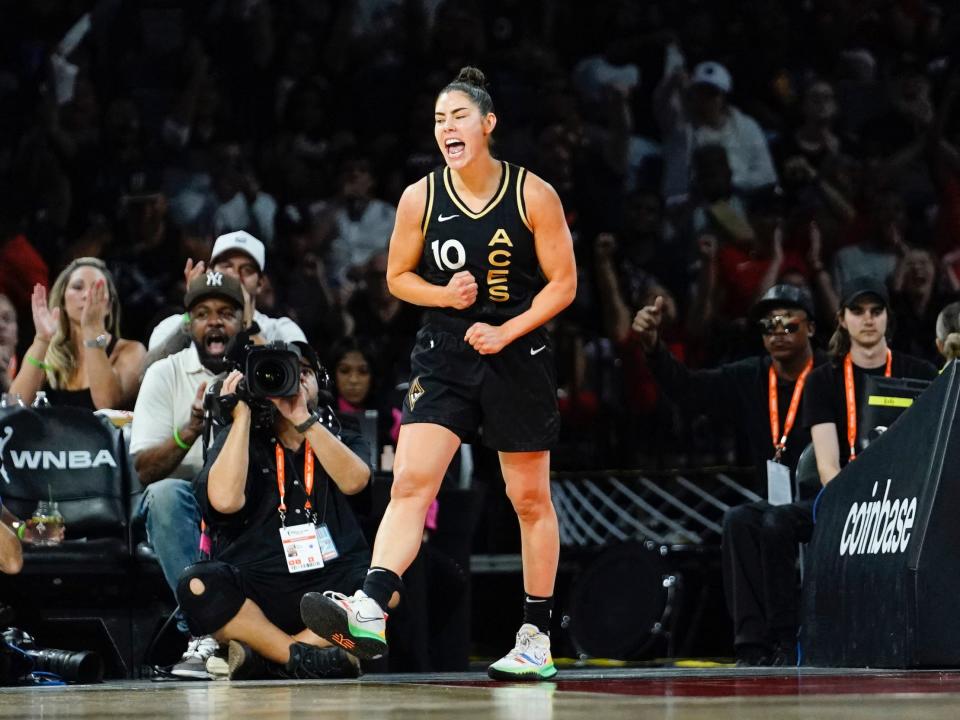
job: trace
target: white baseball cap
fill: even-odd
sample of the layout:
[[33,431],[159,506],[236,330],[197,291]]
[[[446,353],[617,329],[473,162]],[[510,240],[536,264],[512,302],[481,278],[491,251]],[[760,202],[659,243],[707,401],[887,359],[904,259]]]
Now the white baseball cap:
[[717,62],[711,61],[699,63],[695,67],[690,82],[693,84],[705,84],[710,85],[720,90],[726,94],[730,93],[732,89],[732,78],[726,67]]
[[238,250],[248,254],[257,264],[262,273],[265,269],[265,247],[262,242],[247,232],[242,230],[223,234],[216,239],[211,255],[210,265],[214,263],[219,256],[229,251]]

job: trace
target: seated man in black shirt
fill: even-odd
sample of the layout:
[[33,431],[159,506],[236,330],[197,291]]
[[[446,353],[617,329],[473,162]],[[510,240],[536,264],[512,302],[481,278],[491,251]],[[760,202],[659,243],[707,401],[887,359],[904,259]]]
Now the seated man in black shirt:
[[[830,341],[831,362],[811,373],[803,403],[803,423],[811,432],[820,480],[824,486],[834,478],[847,463],[855,458],[858,451],[857,412],[863,403],[867,375],[931,380],[937,377],[937,368],[928,362],[899,352],[892,352],[887,345],[887,335],[890,322],[889,301],[886,285],[872,277],[861,277],[850,281],[845,288],[836,331]],[[852,402],[848,402],[848,391],[852,391]]]
[[[806,291],[791,285],[777,285],[769,289],[751,310],[763,336],[767,356],[748,358],[712,369],[692,371],[684,367],[658,342],[659,306],[646,307],[635,316],[633,327],[650,353],[650,366],[662,390],[683,408],[708,413],[713,420],[731,423],[749,447],[753,463],[765,486],[767,473],[786,467],[793,477],[800,454],[810,441],[809,433],[797,420],[801,394],[814,366],[827,362],[824,354],[813,350],[810,342],[815,330],[812,300]],[[782,664],[790,659],[777,647],[795,647],[797,612],[795,569],[797,546],[810,519],[813,497],[777,506],[764,501],[744,504],[728,510],[724,518],[722,541],[724,585],[728,608],[734,621],[734,641],[738,665]]]
[[[304,342],[301,347],[301,390],[297,397],[271,398],[272,407],[253,409],[243,401],[236,402],[231,425],[220,432],[195,483],[195,493],[212,538],[212,560],[187,567],[180,579],[176,594],[191,629],[198,635],[212,634],[221,642],[229,641],[230,679],[262,677],[310,678],[358,676],[358,661],[306,629],[299,612],[300,599],[305,592],[333,590],[351,594],[362,586],[371,555],[346,498],[366,488],[371,471],[362,459],[370,455],[360,434],[343,427],[339,437],[320,421],[318,377],[323,373],[315,354]],[[242,374],[235,370],[223,381],[220,399],[236,394]]]

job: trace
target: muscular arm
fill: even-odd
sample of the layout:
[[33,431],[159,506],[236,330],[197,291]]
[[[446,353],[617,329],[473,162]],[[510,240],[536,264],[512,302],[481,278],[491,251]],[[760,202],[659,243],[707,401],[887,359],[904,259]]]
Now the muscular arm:
[[815,424],[811,428],[811,434],[821,485],[826,486],[840,471],[840,450],[837,438],[837,430],[835,422]]
[[248,407],[243,403],[238,403],[234,416],[234,421],[229,430],[226,441],[209,471],[207,485],[207,496],[211,507],[218,512],[227,515],[239,512],[245,505],[245,490],[249,466],[249,445],[251,421],[251,414]]
[[389,246],[387,272],[387,281],[390,292],[399,299],[416,305],[428,307],[444,307],[450,305],[445,286],[434,285],[419,276],[416,272],[423,249],[424,240],[421,229],[421,225],[427,194],[427,180],[425,178],[406,188],[398,204],[394,227]]
[[534,234],[535,249],[538,261],[547,283],[534,298],[529,309],[504,323],[501,327],[507,332],[508,343],[543,325],[568,306],[575,298],[577,287],[576,265],[571,237],[559,196],[550,185],[534,175],[530,174],[524,186],[524,197],[528,210],[527,214]]

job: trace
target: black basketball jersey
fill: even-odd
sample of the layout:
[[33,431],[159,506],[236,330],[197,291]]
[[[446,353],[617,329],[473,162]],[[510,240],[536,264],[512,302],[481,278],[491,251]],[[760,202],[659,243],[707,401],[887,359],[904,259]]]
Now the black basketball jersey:
[[449,167],[434,170],[427,176],[428,186],[427,200],[421,228],[425,243],[417,272],[431,284],[446,285],[453,274],[463,270],[470,271],[478,283],[477,301],[465,310],[442,308],[442,312],[462,318],[499,324],[527,310],[544,283],[535,251],[533,234],[526,216],[523,187],[527,172],[522,168],[502,161],[501,179],[496,193],[483,209],[474,214],[456,194]]

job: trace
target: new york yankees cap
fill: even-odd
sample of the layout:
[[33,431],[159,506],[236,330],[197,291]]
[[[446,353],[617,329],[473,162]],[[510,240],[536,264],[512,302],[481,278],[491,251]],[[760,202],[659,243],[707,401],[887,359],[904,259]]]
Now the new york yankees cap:
[[188,312],[198,301],[211,297],[217,297],[231,301],[242,309],[244,305],[243,291],[239,280],[229,275],[211,270],[197,277],[190,283],[184,298],[184,304]]

